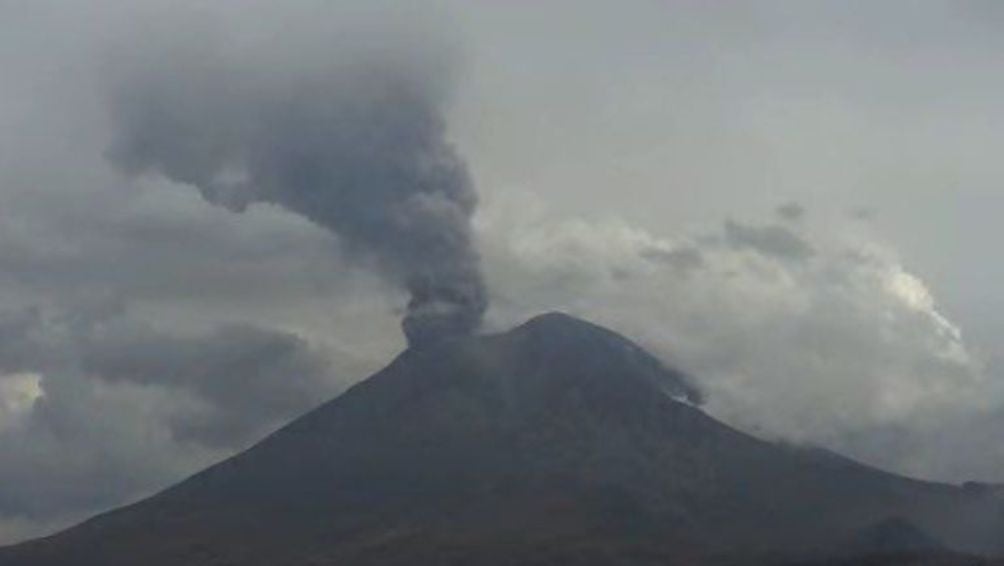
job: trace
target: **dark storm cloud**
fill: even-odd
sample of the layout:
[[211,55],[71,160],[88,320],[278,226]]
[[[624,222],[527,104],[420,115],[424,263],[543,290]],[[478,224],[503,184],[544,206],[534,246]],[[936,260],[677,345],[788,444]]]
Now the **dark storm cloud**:
[[[421,342],[443,333],[468,333],[477,329],[486,306],[486,294],[469,222],[478,201],[466,167],[447,139],[442,109],[451,73],[449,53],[411,56],[389,43],[370,50],[348,43],[325,53],[294,53],[289,60],[253,62],[231,59],[216,47],[166,48],[156,56],[122,64],[109,98],[115,136],[107,154],[114,164],[129,174],[157,173],[177,183],[195,186],[208,201],[240,212],[253,203],[272,203],[302,216],[337,235],[348,253],[372,266],[411,294],[403,329],[412,342]],[[328,58],[321,64],[304,64],[294,57]]]
[[13,380],[33,376],[37,382],[37,398],[6,416],[0,408],[0,447],[5,463],[0,469],[0,519],[8,517],[48,520],[94,510],[145,493],[224,454],[240,449],[282,423],[336,394],[340,386],[327,358],[295,334],[244,325],[225,326],[211,332],[191,335],[161,331],[130,318],[120,306],[51,314],[38,308],[0,314],[0,379]]
[[782,226],[772,225],[757,226],[745,224],[729,220],[724,224],[724,238],[726,243],[735,248],[750,248],[766,255],[795,260],[803,260],[812,256],[814,252],[811,246],[794,232]]
[[171,430],[179,440],[196,442],[222,448],[239,446],[261,434],[263,427],[295,416],[334,393],[328,377],[329,367],[327,360],[296,335],[244,325],[225,326],[208,335],[196,336],[174,336],[137,328],[133,326],[82,338],[81,366],[85,372],[106,380],[179,388],[191,393],[210,405],[211,409],[194,418],[181,419],[170,423]]
[[214,448],[235,448],[260,435],[266,427],[293,417],[335,393],[336,386],[328,359],[295,334],[246,325],[227,325],[205,334],[184,335],[159,331],[114,311],[106,313],[72,312],[46,317],[39,308],[0,314],[0,371],[8,375],[24,372],[40,374],[45,395],[51,393],[50,385],[62,383],[48,379],[49,374],[73,374],[76,380],[98,380],[110,384],[124,383],[172,390],[193,397],[202,407],[195,420],[178,420],[166,423],[177,440],[201,443]]

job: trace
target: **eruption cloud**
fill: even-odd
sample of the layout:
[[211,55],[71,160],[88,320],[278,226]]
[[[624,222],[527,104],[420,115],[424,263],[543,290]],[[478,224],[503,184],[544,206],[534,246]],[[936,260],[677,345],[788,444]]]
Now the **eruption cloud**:
[[488,301],[470,223],[478,199],[464,163],[447,139],[443,111],[450,74],[445,61],[394,56],[333,53],[324,56],[337,61],[272,61],[237,64],[214,49],[196,49],[181,56],[159,57],[125,66],[109,96],[113,138],[106,155],[117,168],[131,175],[153,174],[196,187],[207,201],[241,212],[252,203],[271,203],[297,214],[337,235],[349,256],[363,262],[411,294],[402,328],[411,345],[423,344],[447,335],[469,334],[478,329]]

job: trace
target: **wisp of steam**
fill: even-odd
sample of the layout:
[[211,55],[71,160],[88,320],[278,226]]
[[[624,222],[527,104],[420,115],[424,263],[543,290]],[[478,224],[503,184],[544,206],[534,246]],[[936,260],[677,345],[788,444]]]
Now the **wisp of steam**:
[[240,212],[253,203],[272,203],[300,215],[335,234],[347,252],[411,293],[402,329],[413,347],[445,336],[471,333],[478,328],[486,307],[486,293],[469,222],[478,201],[465,165],[447,139],[442,108],[448,74],[401,56],[324,54],[325,61],[237,64],[211,49],[191,53],[158,55],[119,73],[109,96],[113,138],[107,154],[114,166],[131,175],[154,174],[197,188],[208,201]]

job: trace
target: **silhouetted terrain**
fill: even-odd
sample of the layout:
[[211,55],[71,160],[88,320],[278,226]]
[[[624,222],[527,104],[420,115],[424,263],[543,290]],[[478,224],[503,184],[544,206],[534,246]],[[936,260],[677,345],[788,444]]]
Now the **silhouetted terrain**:
[[645,565],[690,563],[935,564],[975,563],[963,555],[989,555],[1004,551],[1004,507],[995,492],[912,480],[870,468],[829,452],[764,442],[722,424],[689,403],[697,396],[682,374],[667,368],[631,342],[607,330],[561,314],[547,314],[504,334],[453,340],[406,351],[383,370],[246,451],[138,504],[104,514],[58,535],[0,550],[0,566],[234,565],[599,564]]

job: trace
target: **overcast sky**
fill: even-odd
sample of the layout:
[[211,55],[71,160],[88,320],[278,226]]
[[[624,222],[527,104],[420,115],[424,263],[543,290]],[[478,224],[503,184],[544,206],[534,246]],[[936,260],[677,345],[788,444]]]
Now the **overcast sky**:
[[159,489],[227,455],[376,370],[405,345],[398,325],[408,298],[391,276],[353,255],[351,243],[279,204],[256,203],[241,212],[206,201],[205,187],[165,165],[133,176],[112,151],[123,133],[122,101],[147,109],[149,92],[126,88],[133,76],[153,76],[168,132],[198,133],[210,149],[246,141],[232,133],[284,101],[286,84],[320,84],[350,101],[357,85],[338,70],[378,58],[408,71],[435,104],[481,198],[472,222],[490,297],[486,329],[499,330],[542,310],[562,309],[618,329],[692,374],[706,393],[709,413],[764,437],[822,445],[900,473],[948,481],[1004,481],[1004,325],[1003,264],[995,257],[1004,229],[996,217],[1004,208],[1004,94],[1004,9],[991,0],[940,2],[598,2],[546,0],[532,2],[126,1],[0,1],[0,543],[36,535]]

